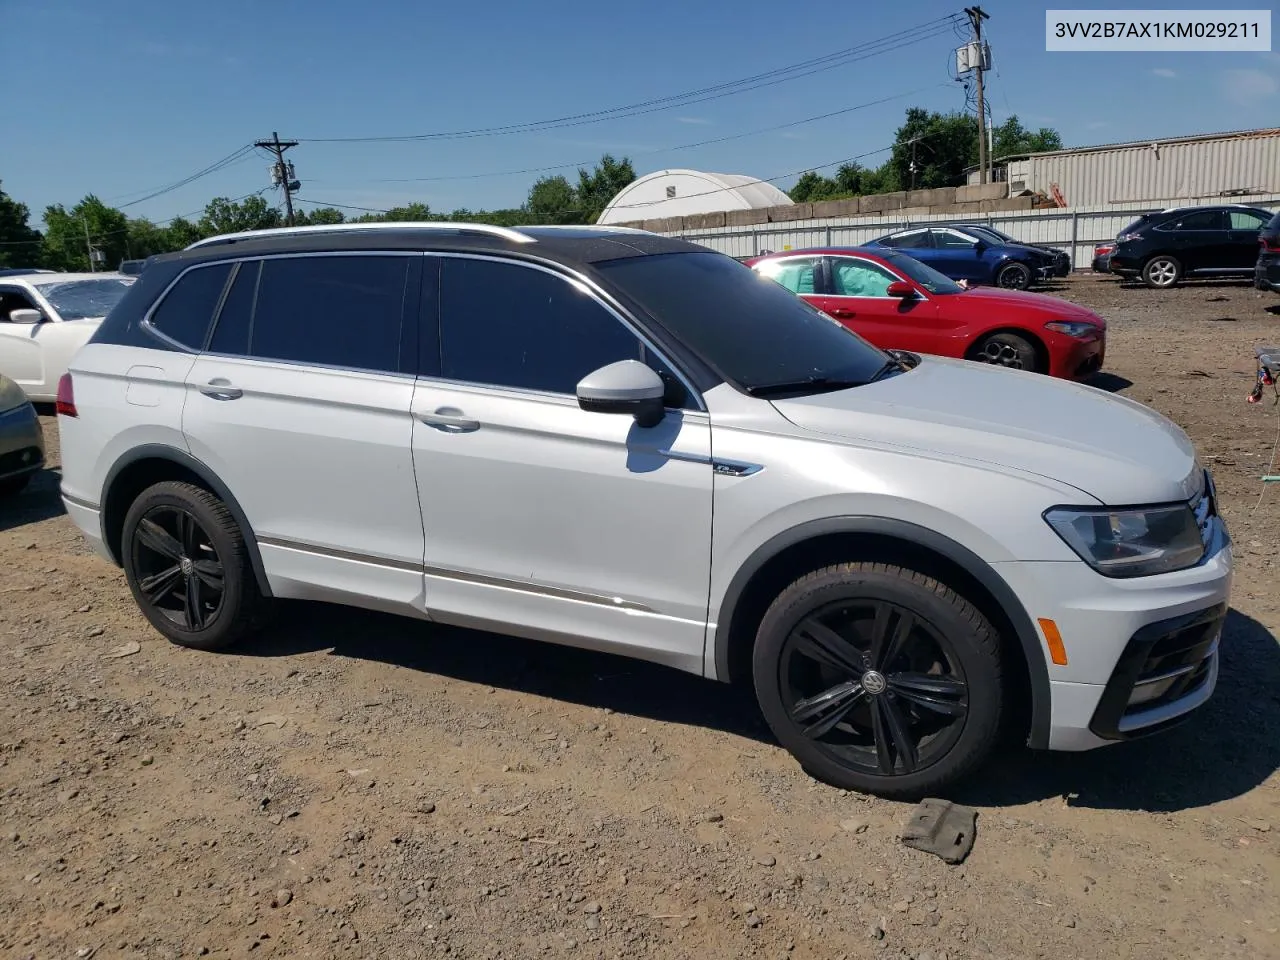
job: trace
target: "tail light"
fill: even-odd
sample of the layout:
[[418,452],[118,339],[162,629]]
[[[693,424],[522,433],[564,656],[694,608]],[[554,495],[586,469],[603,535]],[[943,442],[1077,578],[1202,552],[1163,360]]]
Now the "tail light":
[[74,396],[74,389],[71,375],[69,372],[62,375],[58,383],[55,408],[57,416],[78,417]]
[[1260,236],[1259,241],[1260,245],[1268,252],[1276,253],[1280,253],[1280,233],[1272,237]]

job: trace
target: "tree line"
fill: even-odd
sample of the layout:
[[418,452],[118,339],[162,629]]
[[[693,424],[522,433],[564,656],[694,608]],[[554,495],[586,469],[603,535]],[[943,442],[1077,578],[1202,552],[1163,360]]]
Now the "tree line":
[[[218,234],[283,226],[284,218],[280,210],[258,194],[235,200],[220,196],[210,201],[197,219],[179,217],[162,224],[131,216],[90,194],[69,208],[57,203],[45,208],[43,232],[32,227],[29,207],[5,194],[0,183],[0,267],[41,267],[62,271],[81,271],[90,269],[86,240],[103,253],[105,268],[114,269],[120,262],[181,249],[202,238]],[[812,170],[801,175],[789,194],[794,202],[820,201],[917,188],[926,189],[963,183],[966,169],[977,163],[977,118],[963,113],[938,113],[915,107],[907,109],[904,124],[897,130],[891,156],[878,168],[865,168],[855,162],[842,165],[829,177]],[[592,170],[578,169],[576,183],[562,175],[542,177],[533,184],[523,205],[511,209],[434,211],[425,203],[412,203],[383,212],[363,212],[353,217],[337,207],[304,207],[295,214],[297,224],[336,224],[345,222],[466,221],[506,226],[594,223],[607,204],[636,178],[631,160],[605,154]],[[1062,149],[1062,139],[1054,129],[1026,130],[1015,115],[993,130],[993,157]]]

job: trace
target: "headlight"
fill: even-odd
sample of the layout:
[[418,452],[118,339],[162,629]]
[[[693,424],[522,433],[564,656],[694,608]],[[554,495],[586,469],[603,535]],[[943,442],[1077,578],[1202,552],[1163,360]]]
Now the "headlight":
[[1046,512],[1045,519],[1064,541],[1087,563],[1102,575],[1115,578],[1148,576],[1188,568],[1198,563],[1204,552],[1204,544],[1192,510],[1187,504],[1121,510],[1058,508]]
[[1097,332],[1098,327],[1091,323],[1083,321],[1053,321],[1045,324],[1046,329],[1065,334],[1069,336],[1078,338],[1085,337]]
[[27,398],[21,387],[12,380],[0,377],[0,413],[8,412],[27,403]]

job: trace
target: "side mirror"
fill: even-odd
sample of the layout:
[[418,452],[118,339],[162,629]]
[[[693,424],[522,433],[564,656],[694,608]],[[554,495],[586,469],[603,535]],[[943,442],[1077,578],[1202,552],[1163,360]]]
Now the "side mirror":
[[10,322],[17,324],[37,324],[43,322],[45,318],[42,312],[38,309],[26,308],[21,308],[10,311],[9,318]]
[[890,283],[886,289],[886,295],[890,297],[903,298],[913,297],[915,294],[915,290],[907,281],[898,280]]
[[975,252],[980,255],[987,249],[988,245],[985,240],[977,239],[974,245]]
[[576,393],[580,408],[588,412],[632,415],[640,427],[652,427],[661,422],[665,414],[664,396],[666,388],[660,376],[648,366],[636,360],[623,360],[602,367],[585,376],[577,385]]

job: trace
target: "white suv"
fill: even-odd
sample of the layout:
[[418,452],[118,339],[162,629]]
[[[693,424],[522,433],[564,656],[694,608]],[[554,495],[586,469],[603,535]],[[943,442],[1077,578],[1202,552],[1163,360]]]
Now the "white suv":
[[73,363],[59,391],[63,502],[97,551],[121,566],[144,616],[172,642],[212,650],[245,638],[275,596],[330,601],[639,657],[722,681],[750,681],[776,737],[814,777],[844,787],[903,798],[936,791],[980,766],[1009,724],[1033,747],[1079,751],[1162,728],[1206,702],[1214,689],[1231,577],[1231,550],[1208,477],[1183,431],[1147,408],[1092,388],[963,361],[885,353],[732,258],[686,242],[621,228],[505,228],[451,224],[374,224],[221,236],[154,260]]

